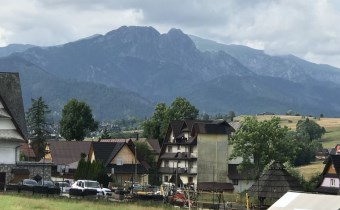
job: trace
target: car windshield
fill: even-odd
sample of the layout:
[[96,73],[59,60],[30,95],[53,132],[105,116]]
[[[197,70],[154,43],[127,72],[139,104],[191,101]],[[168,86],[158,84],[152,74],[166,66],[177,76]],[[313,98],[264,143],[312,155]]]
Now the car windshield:
[[27,180],[29,179],[23,181],[24,186],[25,185],[37,185],[37,182],[34,180]]
[[40,185],[49,186],[54,186],[54,183],[51,181],[44,181],[39,183]]
[[99,188],[100,186],[98,182],[92,181],[94,182],[86,182],[86,187],[95,188]]
[[59,186],[62,187],[69,187],[70,185],[70,184],[66,182],[63,182],[59,183]]

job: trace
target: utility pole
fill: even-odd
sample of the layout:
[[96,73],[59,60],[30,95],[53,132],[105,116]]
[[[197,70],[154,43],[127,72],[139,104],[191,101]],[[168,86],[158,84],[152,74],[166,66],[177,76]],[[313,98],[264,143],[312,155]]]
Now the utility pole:
[[137,148],[135,144],[135,180],[137,180]]

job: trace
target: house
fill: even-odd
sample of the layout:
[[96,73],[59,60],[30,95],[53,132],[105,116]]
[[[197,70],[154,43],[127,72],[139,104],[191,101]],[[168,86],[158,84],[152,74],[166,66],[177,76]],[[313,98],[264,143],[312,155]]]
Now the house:
[[144,184],[148,184],[148,177],[147,173],[150,166],[142,159],[136,150],[136,148],[132,141],[127,142],[92,142],[90,148],[88,155],[88,160],[93,161],[99,161],[103,163],[107,170],[110,175],[113,179],[114,184],[123,186],[125,182],[130,181],[138,182]]
[[0,72],[0,184],[3,185],[10,182],[12,178],[12,171],[16,166],[16,165],[19,160],[20,150],[20,143],[24,143],[27,142],[27,134],[23,104],[19,77],[19,73],[6,73]]
[[228,146],[228,141],[232,134],[235,130],[225,121],[211,121],[189,120],[175,120],[170,122],[166,134],[161,150],[158,162],[159,171],[162,178],[162,182],[174,182],[177,186],[192,185],[195,187],[200,186],[204,186],[207,190],[211,190],[211,187],[216,186],[220,183],[228,183],[231,181],[228,177],[228,158],[230,154],[230,149]]
[[128,143],[135,142],[141,142],[146,143],[146,144],[153,155],[156,162],[157,162],[160,152],[160,148],[159,141],[156,139],[152,139],[138,138],[134,139],[128,138],[130,139],[99,139],[99,142],[124,142]]
[[52,164],[52,176],[57,177],[61,176],[62,171],[64,176],[68,178],[73,178],[79,162],[82,153],[87,155],[90,149],[91,142],[87,141],[66,141],[48,140],[45,150],[46,151],[44,159],[41,161],[47,162]]
[[339,194],[340,190],[340,183],[339,179],[340,173],[340,144],[337,144],[331,151],[328,157],[325,161],[325,166],[323,171],[320,177],[320,181],[316,189],[316,192],[328,194]]

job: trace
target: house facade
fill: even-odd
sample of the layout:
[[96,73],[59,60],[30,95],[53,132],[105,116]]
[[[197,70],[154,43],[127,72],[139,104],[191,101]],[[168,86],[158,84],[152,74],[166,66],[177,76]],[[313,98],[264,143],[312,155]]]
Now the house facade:
[[123,186],[125,182],[131,181],[138,182],[145,185],[148,184],[148,172],[149,166],[140,156],[136,150],[136,148],[132,141],[127,142],[92,142],[89,152],[88,156],[88,160],[93,161],[99,161],[103,163],[107,171],[113,179],[113,184]]
[[225,121],[207,121],[185,120],[175,121],[170,122],[161,150],[158,162],[159,171],[161,174],[162,182],[172,182],[179,186],[191,185],[195,187],[200,183],[225,183],[230,182],[228,175],[228,158],[230,154],[228,147],[228,141],[232,134],[235,130]]
[[8,183],[12,180],[13,176],[12,172],[16,165],[19,160],[20,150],[20,143],[25,143],[27,140],[27,134],[23,104],[22,100],[20,82],[18,73],[0,73],[0,184],[3,185]]
[[50,163],[52,167],[51,172],[53,177],[63,177],[72,179],[75,173],[78,166],[78,163],[81,158],[81,154],[83,153],[87,155],[91,146],[91,142],[85,141],[66,141],[48,140],[45,149],[46,152],[44,158],[41,162]]
[[339,179],[340,173],[340,145],[338,144],[331,150],[330,154],[326,160],[325,161],[325,166],[320,178],[320,181],[316,189],[316,192],[328,194],[339,194],[340,190],[340,183]]

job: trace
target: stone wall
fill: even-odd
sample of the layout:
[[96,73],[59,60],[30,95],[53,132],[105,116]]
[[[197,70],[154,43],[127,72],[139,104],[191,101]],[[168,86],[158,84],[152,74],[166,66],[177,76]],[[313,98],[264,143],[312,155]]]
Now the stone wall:
[[12,178],[12,176],[11,172],[14,167],[16,167],[16,165],[14,164],[0,164],[0,172],[5,172],[6,174],[6,184],[9,183]]
[[6,184],[10,183],[13,178],[14,178],[14,174],[12,173],[12,169],[28,169],[29,171],[29,178],[33,178],[34,176],[38,175],[45,178],[47,180],[51,180],[51,164],[49,163],[29,162],[19,162],[16,164],[0,164],[0,172],[5,172],[6,174]]

